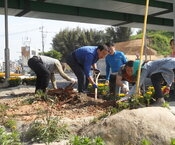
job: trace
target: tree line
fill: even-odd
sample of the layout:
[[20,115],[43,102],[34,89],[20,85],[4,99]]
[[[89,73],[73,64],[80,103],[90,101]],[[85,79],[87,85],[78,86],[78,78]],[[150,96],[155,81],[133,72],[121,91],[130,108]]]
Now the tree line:
[[[64,61],[65,57],[71,52],[76,49],[82,46],[89,45],[96,46],[100,44],[103,44],[107,42],[111,42],[115,43],[122,42],[130,40],[139,39],[141,39],[143,35],[142,30],[139,30],[136,35],[133,36],[132,33],[131,28],[123,27],[109,27],[104,30],[105,31],[92,29],[87,30],[77,27],[77,28],[69,30],[70,29],[65,29],[56,34],[52,41],[52,48],[49,52],[45,52],[44,54],[58,59],[62,61]],[[148,30],[147,31],[146,38],[149,39],[149,44],[147,44],[149,47],[155,50],[160,54],[165,56],[169,54],[171,50],[170,49],[169,42],[173,35],[173,33],[164,31]]]

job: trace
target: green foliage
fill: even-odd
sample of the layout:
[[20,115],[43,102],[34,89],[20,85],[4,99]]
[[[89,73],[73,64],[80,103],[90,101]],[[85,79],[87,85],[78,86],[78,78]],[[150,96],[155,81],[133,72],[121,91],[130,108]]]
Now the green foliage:
[[[169,42],[171,39],[173,35],[173,33],[165,31],[148,30],[147,30],[147,32],[146,36],[148,40],[147,43],[148,47],[149,47],[157,51],[158,54],[166,56],[170,54],[171,53],[171,49],[170,48]],[[136,34],[138,35],[131,36],[130,39],[133,40],[138,39],[142,39],[143,35],[142,31],[140,31]]]
[[22,84],[29,85],[35,85],[36,81],[36,77],[32,77],[30,78],[26,78],[22,79]]
[[105,144],[102,138],[98,137],[93,138],[95,139],[88,138],[90,137],[85,137],[75,136],[73,140],[69,142],[73,145],[105,145]]
[[169,39],[165,36],[159,33],[155,33],[157,34],[148,34],[148,38],[149,37],[151,38],[148,44],[149,47],[152,48],[158,52],[158,54],[161,54],[165,56],[170,54],[171,50],[169,44]]
[[139,33],[139,34],[131,36],[130,39],[130,40],[141,39],[142,39],[143,35],[143,33]]
[[132,33],[131,30],[131,28],[125,27],[117,27],[117,31],[116,35],[118,36],[118,41],[115,42],[121,42],[129,40],[130,37]]
[[[109,92],[109,86],[104,83],[98,83],[98,91],[97,89],[98,93],[98,97],[102,98],[108,94]],[[93,92],[92,93],[96,90],[92,87],[92,84],[89,84],[88,87],[89,92]]]
[[175,145],[175,138],[172,138],[171,141],[171,145]]
[[54,39],[53,37],[53,43],[52,45],[54,49],[55,50],[59,52],[63,55],[63,60],[67,54],[68,55],[71,51],[72,51],[77,48],[84,45],[96,45],[101,42],[102,42],[103,36],[103,32],[101,31],[97,33],[98,32],[91,29],[89,30],[81,30],[81,29],[77,27],[78,28],[70,30],[66,29],[63,29],[65,30],[58,32],[60,33],[56,35]]
[[4,125],[5,127],[11,129],[12,131],[15,127],[16,128],[17,123],[16,122],[14,119],[10,118],[8,118],[7,120],[6,118]]
[[12,77],[8,79],[9,87],[14,87],[20,85],[22,81],[20,77]]
[[34,77],[30,78],[26,78],[22,79],[19,77],[12,77],[8,79],[9,87],[13,87],[17,86],[21,84],[30,85],[35,85],[36,81],[36,78]]
[[35,98],[29,98],[25,99],[20,103],[23,105],[28,105],[33,104],[36,100],[37,102],[37,98],[33,97]]
[[11,132],[8,132],[4,129],[6,128],[1,127],[0,130],[0,144],[3,145],[21,145],[20,140],[20,136],[19,131],[18,133],[15,129]]
[[[102,44],[109,41],[112,42],[116,43],[117,42],[121,42],[129,40],[142,39],[143,35],[142,30],[138,31],[137,35],[131,36],[131,32],[132,33],[130,28],[122,27],[110,27],[105,29],[107,30],[103,31],[97,31],[92,29],[88,30],[81,29],[77,27],[76,29],[68,30],[70,29],[65,29],[61,31],[56,35],[55,36],[52,41],[53,41],[52,45],[53,49],[59,52],[63,55],[62,59],[71,52],[77,48],[86,45],[95,45]],[[169,44],[169,42],[173,35],[173,33],[164,31],[148,30],[147,29],[147,34],[146,34],[149,39],[149,41],[147,45],[155,50],[160,54],[166,56],[170,54],[171,50]]]
[[76,29],[68,30],[69,29],[64,29],[64,30],[59,32],[53,39],[52,41],[53,41],[52,45],[53,49],[59,52],[63,55],[63,60],[67,54],[68,55],[71,52],[77,48],[85,45],[89,45],[96,46],[100,44],[102,44],[109,41],[116,42],[127,40],[129,40],[130,32],[131,34],[131,29],[129,28],[125,28],[115,27],[107,28],[106,31],[99,31],[91,29],[89,30],[83,30],[77,27]]
[[58,122],[58,118],[55,118],[47,117],[45,121],[46,122],[36,121],[32,123],[27,131],[24,136],[27,141],[38,142],[43,142],[48,144],[54,141],[59,141],[60,139],[64,139],[68,138],[69,133],[67,129],[66,130],[66,126],[61,124],[59,127]]
[[47,52],[44,52],[44,55],[47,56],[60,60],[61,60],[62,56],[63,55],[59,52],[55,50],[51,50]]
[[129,40],[130,34],[131,36],[131,28],[123,27],[110,27],[106,29],[105,37],[105,41],[108,42],[115,42],[113,43],[125,41]]
[[141,142],[141,145],[151,145],[151,142],[149,140],[145,139],[144,138]]

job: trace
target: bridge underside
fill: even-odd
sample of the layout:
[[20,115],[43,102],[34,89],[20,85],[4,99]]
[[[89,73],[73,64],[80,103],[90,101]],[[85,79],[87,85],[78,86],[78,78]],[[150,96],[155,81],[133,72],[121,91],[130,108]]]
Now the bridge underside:
[[[55,20],[59,20],[88,23],[108,25],[115,26],[119,26],[137,28],[143,28],[146,1],[140,0],[8,0],[8,15],[20,17],[27,17],[49,19]],[[150,0],[149,5],[148,13],[147,28],[150,29],[161,30],[174,31],[173,29],[174,23],[173,0]],[[2,0],[0,3],[0,14],[4,15],[4,1]]]

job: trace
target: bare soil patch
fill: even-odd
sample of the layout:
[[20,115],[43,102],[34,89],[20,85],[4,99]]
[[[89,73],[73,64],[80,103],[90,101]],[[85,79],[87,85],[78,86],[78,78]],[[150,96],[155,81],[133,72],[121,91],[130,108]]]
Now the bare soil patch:
[[90,119],[92,120],[93,118],[98,117],[104,113],[105,113],[106,109],[110,104],[106,103],[106,101],[101,99],[99,99],[95,100],[93,96],[94,95],[88,96],[85,94],[77,93],[72,90],[68,92],[63,89],[64,96],[59,96],[58,91],[57,89],[54,97],[53,92],[53,90],[50,91],[51,98],[55,101],[55,97],[60,98],[62,99],[58,100],[57,98],[57,102],[52,103],[52,101],[45,101],[42,99],[36,99],[36,95],[34,93],[34,87],[23,86],[19,86],[17,87],[2,89],[0,89],[0,102],[8,106],[9,109],[6,111],[6,115],[14,117],[17,121],[22,122],[25,124],[29,124],[40,116],[46,116],[46,115],[48,111],[50,112],[52,116],[57,116],[61,118],[66,122],[67,119],[70,123],[70,120],[74,121],[78,119],[79,121],[82,120],[82,121]]

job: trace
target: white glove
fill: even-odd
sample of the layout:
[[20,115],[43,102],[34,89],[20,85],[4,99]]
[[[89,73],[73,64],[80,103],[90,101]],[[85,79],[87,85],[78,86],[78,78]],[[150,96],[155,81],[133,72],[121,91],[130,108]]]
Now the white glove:
[[71,83],[73,84],[77,82],[74,78],[71,78]]
[[124,93],[130,92],[129,91],[129,89],[127,85],[125,84],[123,84],[122,91]]
[[105,83],[107,85],[109,85],[109,80],[106,80]]

